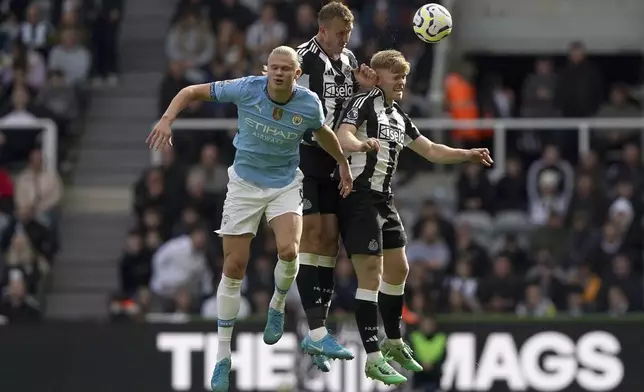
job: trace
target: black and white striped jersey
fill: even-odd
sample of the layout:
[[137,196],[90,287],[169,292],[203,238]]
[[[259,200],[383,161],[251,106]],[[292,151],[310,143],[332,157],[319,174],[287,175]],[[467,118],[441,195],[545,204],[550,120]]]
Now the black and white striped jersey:
[[358,94],[349,101],[339,124],[347,123],[357,127],[356,138],[362,141],[372,138],[378,139],[380,143],[380,151],[350,153],[348,157],[354,181],[354,188],[370,189],[376,191],[386,193],[391,192],[391,182],[397,166],[400,153],[403,148],[422,135],[408,116],[395,101],[392,105],[387,105],[383,91],[375,86],[370,92]]
[[[358,67],[357,59],[350,50],[344,49],[338,60],[332,60],[324,51],[315,37],[297,47],[297,52],[301,58],[302,76],[298,79],[298,84],[308,88],[317,94],[322,103],[325,117],[325,124],[333,129],[341,115],[345,101],[358,92],[360,87],[353,73],[354,69]],[[313,139],[312,134],[302,140],[304,144],[318,145]]]

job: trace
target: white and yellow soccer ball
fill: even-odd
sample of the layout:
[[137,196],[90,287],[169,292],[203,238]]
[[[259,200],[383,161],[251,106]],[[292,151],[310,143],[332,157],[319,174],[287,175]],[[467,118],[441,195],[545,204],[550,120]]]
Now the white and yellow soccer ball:
[[450,12],[444,7],[438,4],[430,3],[419,8],[416,12],[413,19],[413,29],[419,39],[426,43],[435,43],[440,41],[451,33],[452,29],[452,18]]

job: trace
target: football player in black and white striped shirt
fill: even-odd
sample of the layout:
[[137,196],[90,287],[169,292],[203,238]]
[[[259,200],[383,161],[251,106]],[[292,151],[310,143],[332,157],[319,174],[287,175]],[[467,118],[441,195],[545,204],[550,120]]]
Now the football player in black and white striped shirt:
[[[310,329],[310,338],[316,342],[328,334],[325,324],[333,292],[335,263],[338,252],[338,226],[336,214],[338,202],[338,182],[332,178],[337,164],[317,143],[311,134],[304,137],[300,150],[300,168],[304,174],[303,187],[303,228],[299,258],[300,267],[297,279],[297,285]],[[363,63],[359,68],[356,58],[346,46],[350,39],[354,18],[350,9],[340,2],[332,2],[322,7],[318,15],[319,30],[317,35],[296,49],[301,58],[302,75],[298,80],[299,85],[307,87],[317,94],[322,103],[325,116],[325,124],[333,128],[341,115],[344,103],[362,87],[371,88],[375,82],[375,72]],[[313,354],[313,360],[316,366],[324,371],[329,371],[330,364],[325,357]],[[363,151],[373,148],[366,143],[356,147]]]
[[[367,152],[351,152],[349,160],[354,180],[353,192],[347,197],[339,201],[340,230],[345,248],[350,256],[358,277],[358,291],[355,314],[358,327],[368,358],[365,370],[368,376],[389,383],[398,384],[407,380],[387,364],[385,358],[389,357],[410,371],[422,371],[422,366],[414,360],[410,349],[402,340],[400,325],[403,308],[403,296],[408,267],[405,251],[406,237],[399,215],[394,205],[391,184],[401,150],[408,147],[429,161],[442,164],[451,164],[469,161],[490,166],[493,162],[487,149],[456,149],[432,142],[422,135],[407,115],[395,101],[402,98],[410,65],[399,51],[387,50],[376,53],[371,60],[371,66],[378,75],[378,84],[370,92],[356,95],[348,103],[337,131],[338,136],[344,151],[354,151],[367,140],[376,139],[379,144],[379,149]],[[373,336],[378,327],[378,308],[381,314],[387,338],[378,345]]]

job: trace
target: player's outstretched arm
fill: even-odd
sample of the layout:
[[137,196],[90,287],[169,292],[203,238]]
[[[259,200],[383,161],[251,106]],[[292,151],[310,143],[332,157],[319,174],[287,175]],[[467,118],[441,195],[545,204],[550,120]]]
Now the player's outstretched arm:
[[325,125],[315,132],[315,139],[322,148],[338,162],[341,180],[340,189],[342,196],[345,197],[351,192],[353,180],[350,170],[349,165],[338,140],[335,134],[328,126]]
[[161,118],[172,123],[177,117],[191,102],[198,101],[208,101],[212,100],[211,95],[211,83],[201,84],[188,86],[179,91],[170,104]]
[[488,149],[484,148],[468,149],[462,149],[452,148],[442,144],[434,143],[425,137],[421,135],[408,145],[409,148],[429,161],[441,164],[455,164],[465,162],[473,162],[480,163],[486,166],[491,166],[493,162]]
[[378,151],[380,147],[378,140],[374,138],[370,138],[364,141],[360,141],[355,135],[357,128],[353,125],[346,123],[342,123],[338,129],[337,133],[337,137],[343,150],[350,153],[355,152],[359,152]]
[[211,84],[200,84],[186,87],[181,90],[173,99],[161,118],[147,138],[146,142],[151,149],[162,150],[168,144],[172,145],[171,136],[171,126],[181,111],[183,111],[189,103],[196,101],[207,101],[211,100]]

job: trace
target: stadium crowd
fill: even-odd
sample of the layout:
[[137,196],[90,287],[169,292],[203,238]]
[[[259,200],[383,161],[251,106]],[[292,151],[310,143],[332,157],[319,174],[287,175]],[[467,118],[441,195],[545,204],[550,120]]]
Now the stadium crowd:
[[[88,108],[91,79],[116,82],[116,28],[122,12],[122,1],[118,0],[99,3],[79,0],[2,0],[0,4],[0,121],[2,128],[0,135],[0,319],[4,316],[14,322],[40,319],[48,275],[60,245],[58,237],[58,213],[64,191],[64,184],[58,169],[65,168],[74,135],[82,131],[83,118]],[[36,121],[43,118],[52,120],[57,126],[59,156],[54,158],[58,164],[51,168],[44,162],[42,128]]]
[[[444,312],[495,312],[544,317],[560,314],[580,315],[589,312],[607,312],[614,315],[643,310],[642,264],[644,232],[642,228],[642,158],[638,130],[623,133],[605,130],[593,133],[593,150],[579,159],[571,159],[563,132],[521,132],[510,143],[505,175],[497,181],[490,180],[481,166],[461,164],[455,186],[457,197],[451,210],[439,201],[426,200],[419,215],[413,206],[399,205],[410,238],[407,252],[411,270],[407,285],[407,302],[411,315]],[[235,132],[183,131],[175,136],[175,149],[163,152],[161,164],[145,170],[133,188],[136,225],[128,234],[120,265],[121,291],[112,309],[114,314],[156,312],[217,317],[213,295],[222,266],[221,243],[212,231],[219,227],[227,180],[226,169],[235,154],[231,142]],[[316,2],[220,0],[188,0],[179,2],[167,36],[168,72],[159,89],[159,115],[182,86],[258,73],[269,49],[280,44],[298,45],[316,34]],[[557,70],[550,59],[536,59],[535,72],[524,74],[522,90],[509,90],[493,74],[492,81],[476,91],[474,63],[463,62],[447,75],[445,85],[447,96],[446,111],[455,118],[463,117],[449,106],[453,86],[473,94],[474,117],[641,117],[641,110],[622,84],[613,85],[605,95],[600,71],[586,58],[582,43],[573,43],[568,63]],[[349,47],[365,62],[376,50],[393,46],[403,51],[413,65],[403,105],[415,117],[428,115],[426,95],[432,56],[431,47],[406,34],[411,14],[420,2],[347,1],[358,16]],[[244,300],[239,317],[265,313],[274,286],[272,272],[277,253],[270,229],[264,224],[255,240],[243,290]],[[335,295],[331,310],[336,314],[351,312],[356,283],[350,262],[342,252],[337,261]],[[191,105],[183,114],[184,118],[235,118],[234,105],[204,103]],[[491,136],[484,130],[463,138],[452,131],[452,145],[485,144]],[[404,176],[414,165],[401,165],[399,175]]]

